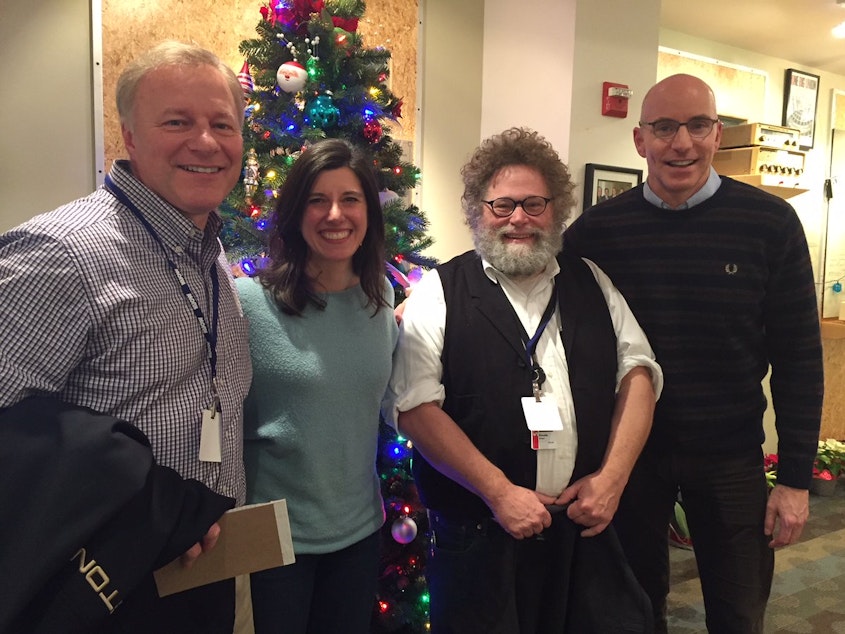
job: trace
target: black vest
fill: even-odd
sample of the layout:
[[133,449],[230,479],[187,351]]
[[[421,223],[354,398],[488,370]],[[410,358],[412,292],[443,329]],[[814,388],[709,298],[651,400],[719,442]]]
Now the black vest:
[[[480,259],[474,252],[468,252],[438,267],[447,309],[444,346],[441,357],[445,390],[444,410],[460,427],[479,450],[515,484],[532,489],[536,487],[536,454],[531,448],[520,397],[532,395],[531,371],[526,363],[519,320],[500,287],[485,276]],[[555,279],[562,326],[561,335],[566,355],[575,410],[578,445],[573,481],[598,469],[601,465],[607,445],[614,406],[617,365],[615,332],[604,297],[589,268],[580,258],[562,253],[557,257],[561,270]],[[481,499],[436,470],[416,451],[412,467],[421,498],[426,507],[451,517],[470,518],[490,517],[491,513]]]

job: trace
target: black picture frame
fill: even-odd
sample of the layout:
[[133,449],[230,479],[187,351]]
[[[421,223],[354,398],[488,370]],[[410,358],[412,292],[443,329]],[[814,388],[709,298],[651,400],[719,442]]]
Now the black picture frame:
[[785,75],[782,126],[798,129],[800,133],[799,144],[801,150],[808,150],[813,147],[819,88],[820,76],[790,68],[786,70]]
[[587,209],[598,203],[608,199],[641,184],[644,170],[591,163],[587,163],[585,172],[583,210]]

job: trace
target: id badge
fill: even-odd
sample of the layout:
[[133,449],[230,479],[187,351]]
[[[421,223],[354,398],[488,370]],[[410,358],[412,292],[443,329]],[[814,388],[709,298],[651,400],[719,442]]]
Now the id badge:
[[222,461],[222,425],[220,412],[215,408],[205,408],[202,413],[202,421],[199,454],[199,460],[206,462],[216,462],[218,463]]
[[527,426],[531,434],[530,442],[532,449],[553,449],[556,445],[556,436],[553,432],[563,430],[563,425],[557,405],[555,401],[546,397],[541,397],[538,401],[536,397],[522,397],[521,402]]

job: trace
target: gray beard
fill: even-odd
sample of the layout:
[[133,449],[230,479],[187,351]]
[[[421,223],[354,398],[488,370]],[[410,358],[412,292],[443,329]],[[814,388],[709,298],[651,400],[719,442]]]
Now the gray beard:
[[530,277],[543,271],[551,260],[559,253],[562,247],[562,233],[556,232],[535,232],[536,239],[534,245],[522,245],[506,244],[502,239],[502,235],[510,230],[506,227],[498,229],[480,226],[473,233],[473,239],[476,251],[480,256],[489,262],[498,270],[510,277]]

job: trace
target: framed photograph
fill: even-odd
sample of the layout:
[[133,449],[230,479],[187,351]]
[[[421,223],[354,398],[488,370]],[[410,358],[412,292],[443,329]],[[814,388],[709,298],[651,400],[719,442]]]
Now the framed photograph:
[[814,133],[819,87],[819,76],[793,69],[787,69],[785,77],[782,125],[788,127],[798,129],[800,133],[799,145],[801,150],[808,150],[813,147],[814,139]]
[[584,185],[584,196],[583,209],[585,210],[599,202],[607,200],[642,183],[643,170],[597,164],[587,163]]

